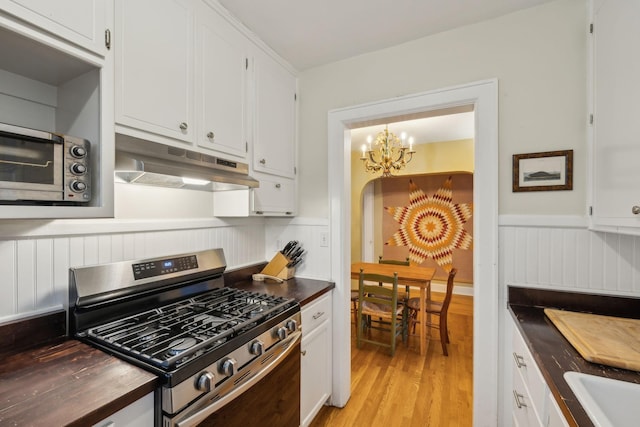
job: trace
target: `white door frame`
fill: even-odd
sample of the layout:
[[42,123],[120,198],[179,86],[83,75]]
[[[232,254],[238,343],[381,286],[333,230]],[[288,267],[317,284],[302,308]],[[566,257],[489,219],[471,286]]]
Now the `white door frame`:
[[351,214],[351,160],[350,128],[363,121],[473,104],[475,119],[474,159],[474,214],[473,218],[474,242],[474,259],[473,384],[473,426],[496,426],[498,418],[499,309],[497,264],[498,255],[498,81],[493,79],[329,111],[328,116],[328,174],[329,178],[331,275],[336,284],[333,295],[334,312],[333,327],[333,386],[331,403],[342,408],[350,397],[351,374],[350,335],[350,265],[351,241],[350,236]]

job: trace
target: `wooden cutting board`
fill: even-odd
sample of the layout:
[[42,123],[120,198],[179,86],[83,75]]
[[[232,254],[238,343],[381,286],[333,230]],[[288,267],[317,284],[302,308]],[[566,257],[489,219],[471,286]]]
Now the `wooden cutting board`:
[[554,309],[544,309],[546,315],[583,358],[588,361],[625,369],[640,371],[640,320],[558,310]]

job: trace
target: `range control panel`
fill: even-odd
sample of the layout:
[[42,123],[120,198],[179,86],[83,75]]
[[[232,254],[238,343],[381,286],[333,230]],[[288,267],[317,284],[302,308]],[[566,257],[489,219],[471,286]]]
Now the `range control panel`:
[[136,280],[159,276],[167,274],[189,270],[198,268],[197,255],[190,255],[181,257],[150,261],[142,263],[132,264],[134,277]]

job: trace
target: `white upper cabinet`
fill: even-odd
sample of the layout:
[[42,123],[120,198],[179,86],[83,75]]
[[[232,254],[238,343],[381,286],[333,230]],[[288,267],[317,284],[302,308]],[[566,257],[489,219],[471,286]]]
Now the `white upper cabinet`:
[[92,52],[105,56],[108,49],[107,45],[110,34],[104,33],[111,30],[107,24],[108,20],[109,0],[3,0],[1,6],[3,10],[54,35]]
[[248,67],[247,44],[246,39],[221,17],[207,6],[201,3],[196,19],[196,68],[197,132],[196,141],[199,146],[234,155],[244,159],[247,155],[248,146],[246,134],[247,82]]
[[254,170],[283,177],[294,178],[295,174],[296,144],[296,93],[297,79],[285,68],[265,53],[261,51],[256,51],[254,64],[255,82],[254,150],[253,161]]
[[116,55],[115,67],[116,71],[115,93],[116,103],[116,125],[117,132],[138,136],[137,130],[172,138],[179,141],[193,142],[195,132],[193,108],[193,87],[194,11],[191,2],[180,0],[138,0],[134,1],[116,0],[115,11],[116,33],[115,41]]
[[593,61],[592,72],[593,82],[592,177],[592,203],[591,228],[598,230],[634,234],[640,234],[640,170],[638,163],[640,156],[640,133],[637,125],[640,114],[640,79],[640,52],[636,46],[640,36],[640,2],[624,0],[594,0],[592,4],[593,30]]

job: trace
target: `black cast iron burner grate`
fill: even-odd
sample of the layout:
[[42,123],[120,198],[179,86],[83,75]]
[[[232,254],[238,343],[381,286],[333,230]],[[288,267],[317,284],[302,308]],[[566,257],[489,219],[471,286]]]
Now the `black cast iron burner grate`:
[[195,358],[212,351],[231,339],[237,337],[289,308],[295,302],[289,299],[225,287],[206,292],[197,296],[143,312],[89,329],[86,334],[92,339],[123,353],[166,370],[172,370]]

